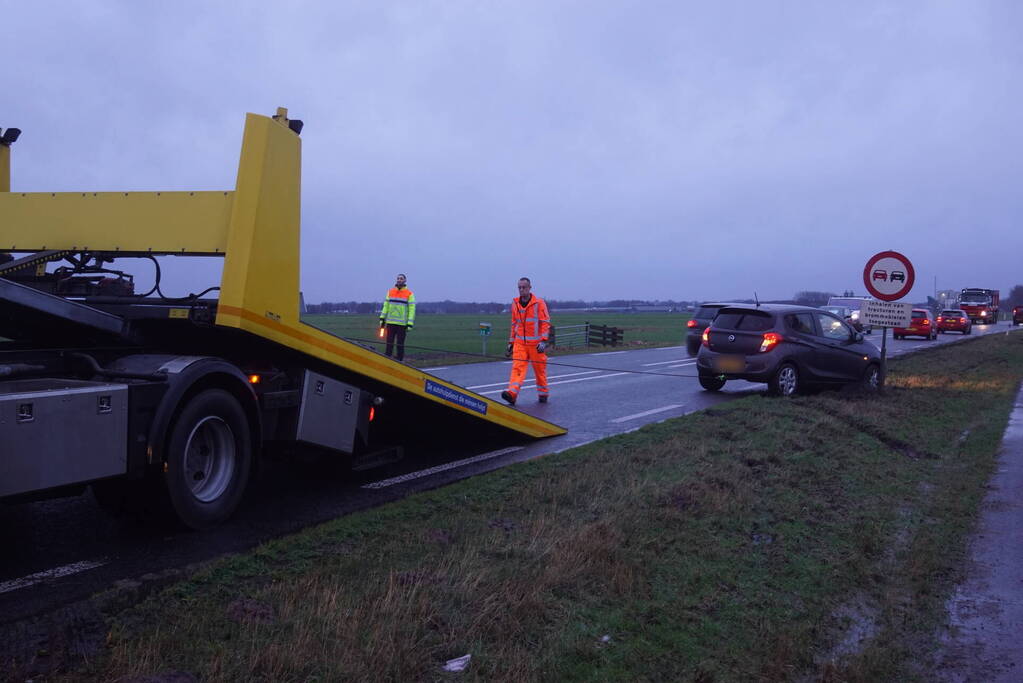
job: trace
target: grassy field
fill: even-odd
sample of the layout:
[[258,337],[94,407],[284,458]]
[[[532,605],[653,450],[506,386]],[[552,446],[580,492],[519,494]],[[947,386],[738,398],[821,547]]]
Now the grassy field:
[[[479,332],[479,322],[489,322],[492,326],[492,333],[487,342],[487,354],[490,360],[503,356],[509,333],[509,315],[422,315],[417,316],[415,327],[406,338],[406,362],[421,367],[431,365],[475,362],[489,359],[482,357],[482,338]],[[556,329],[589,322],[596,325],[616,326],[624,329],[624,345],[628,348],[638,348],[684,344],[685,325],[691,316],[687,314],[651,313],[627,314],[606,314],[572,313],[568,314],[552,314],[552,321]],[[338,336],[373,344],[376,349],[384,347],[379,337],[379,318],[374,315],[305,315],[302,320]],[[573,352],[563,348],[554,350],[551,355]]]
[[[185,671],[204,681],[284,681],[455,680],[539,681],[928,680],[932,677],[928,656],[944,616],[943,605],[963,565],[965,547],[1023,371],[1023,334],[988,336],[892,361],[888,387],[882,396],[833,391],[789,400],[752,396],[563,453],[541,458],[338,520],[220,561],[128,610],[109,613],[110,632],[104,650],[57,680],[109,680]],[[467,654],[473,658],[462,675],[442,672],[443,662]],[[17,673],[26,678],[33,666],[27,661]]]

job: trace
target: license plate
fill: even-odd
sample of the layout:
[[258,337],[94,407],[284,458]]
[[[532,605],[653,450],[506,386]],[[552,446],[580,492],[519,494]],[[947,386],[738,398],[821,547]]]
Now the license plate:
[[724,373],[732,373],[741,372],[745,367],[745,357],[738,355],[720,355],[715,358],[714,362],[714,366],[717,371]]

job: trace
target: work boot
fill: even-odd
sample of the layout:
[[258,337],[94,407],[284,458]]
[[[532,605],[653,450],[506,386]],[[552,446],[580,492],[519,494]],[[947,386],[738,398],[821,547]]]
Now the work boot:
[[544,394],[538,397],[539,404],[540,403],[547,403],[548,401],[548,395]]
[[511,405],[515,405],[516,401],[516,396],[510,392],[506,390],[501,393],[502,399]]

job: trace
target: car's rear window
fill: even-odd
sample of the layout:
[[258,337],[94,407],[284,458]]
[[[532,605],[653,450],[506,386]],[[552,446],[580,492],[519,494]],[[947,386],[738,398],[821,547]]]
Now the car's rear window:
[[912,310],[912,319],[920,319],[927,318],[928,316],[926,311],[918,310]]
[[959,310],[948,309],[950,310],[945,310],[941,312],[941,316],[949,316],[958,317],[964,314]]
[[723,306],[700,306],[693,317],[703,319],[714,318]]
[[762,331],[771,329],[774,323],[773,318],[769,313],[752,311],[726,311],[718,314],[714,321],[714,326],[723,329],[750,331]]

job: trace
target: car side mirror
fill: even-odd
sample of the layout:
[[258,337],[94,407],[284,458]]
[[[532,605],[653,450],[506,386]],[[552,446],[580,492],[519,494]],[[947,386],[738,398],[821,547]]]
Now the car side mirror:
[[853,341],[857,342],[861,342],[864,341],[864,336],[862,333],[858,332],[854,332],[853,335]]

